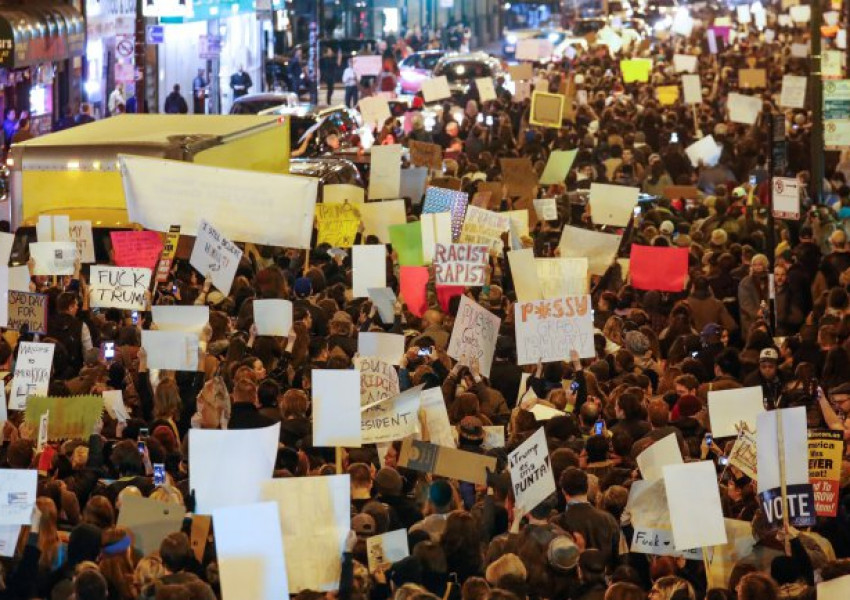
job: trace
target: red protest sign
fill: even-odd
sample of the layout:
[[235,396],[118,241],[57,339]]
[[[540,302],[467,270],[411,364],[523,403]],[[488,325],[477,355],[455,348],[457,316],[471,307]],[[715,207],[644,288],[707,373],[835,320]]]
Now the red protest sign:
[[421,317],[428,308],[427,293],[427,285],[429,277],[428,268],[423,266],[400,266],[399,280],[400,294],[403,298],[408,310],[417,317]]
[[635,289],[679,292],[684,289],[688,271],[688,248],[676,248],[633,245],[631,251],[630,270],[632,285]]
[[117,266],[146,268],[152,270],[156,268],[159,257],[163,249],[163,244],[160,233],[152,231],[112,231],[110,235],[113,248],[113,262]]

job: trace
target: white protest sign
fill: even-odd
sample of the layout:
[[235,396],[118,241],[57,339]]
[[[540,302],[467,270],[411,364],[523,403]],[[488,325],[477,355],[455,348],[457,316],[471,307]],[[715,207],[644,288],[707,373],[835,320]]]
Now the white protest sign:
[[571,351],[576,351],[582,359],[595,356],[593,322],[590,296],[585,295],[530,302],[518,302],[515,306],[515,319],[518,365],[535,364],[540,360],[547,362],[569,359]]
[[420,397],[423,385],[406,390],[397,396],[388,399],[380,400],[376,403],[361,409],[361,430],[363,443],[383,443],[400,440],[419,433],[419,426],[418,413],[420,405]]
[[809,44],[807,43],[792,43],[791,46],[791,56],[795,58],[799,58],[804,59],[808,57],[810,53]]
[[370,175],[368,193],[368,199],[398,198],[400,193],[401,175],[401,167],[402,145],[373,146],[370,150]]
[[688,9],[685,7],[680,7],[674,15],[671,27],[671,32],[684,36],[690,36],[694,26],[694,19],[690,15]]
[[375,572],[379,566],[392,564],[406,558],[409,554],[407,531],[406,529],[400,529],[385,533],[381,535],[374,535],[366,539],[367,549],[368,567],[370,572]]
[[537,61],[543,59],[548,59],[552,56],[553,50],[553,43],[549,40],[545,38],[528,38],[518,40],[516,47],[515,56],[517,60]]
[[500,325],[501,319],[466,296],[462,295],[455,320],[447,352],[449,356],[457,360],[462,364],[470,365],[477,360],[481,372],[484,376],[489,377]]
[[393,200],[389,201],[366,203],[359,206],[361,219],[364,231],[364,235],[375,235],[383,243],[390,243],[389,226],[393,225],[406,223],[406,216],[404,200]]
[[[197,231],[203,219],[216,224],[220,232],[230,240],[290,248],[310,248],[319,179],[314,178],[213,167],[180,161],[123,155],[119,156],[129,220],[153,231],[168,232],[172,225],[179,225],[183,233]],[[249,206],[251,210],[234,210],[234,206]]]
[[17,547],[18,540],[21,532],[22,526],[18,525],[12,525],[8,526],[0,526],[0,557],[9,558],[14,557]]
[[526,248],[519,250],[513,250],[507,253],[515,290],[517,297],[520,302],[530,302],[538,300],[542,298],[542,292],[537,275],[537,271],[534,254],[532,248]]
[[789,14],[792,20],[796,23],[806,23],[810,21],[811,17],[811,7],[808,5],[797,5],[789,7]]
[[321,477],[304,477],[267,480],[262,483],[260,494],[262,499],[276,502],[280,517],[280,532],[282,536],[286,564],[289,592],[294,595],[304,590],[330,591],[338,589],[341,570],[341,557],[350,527],[351,510],[350,478],[347,474]]
[[676,551],[680,551],[725,544],[727,539],[715,467],[712,461],[699,462],[664,466],[663,475]]
[[702,100],[702,90],[700,78],[699,74],[687,74],[682,76],[682,84],[685,103],[690,105],[697,104],[701,104]]
[[774,177],[772,181],[773,191],[773,211],[774,217],[783,219],[796,220],[800,218],[801,210],[801,191],[802,187],[800,183],[796,178]]
[[24,265],[23,266],[11,267],[0,266],[0,276],[5,276],[8,272],[8,287],[9,291],[31,292],[30,287],[31,279],[28,266]]
[[36,233],[38,242],[49,242],[70,241],[70,217],[67,215],[39,215],[36,227]]
[[698,57],[694,55],[676,54],[675,53],[673,62],[675,73],[696,73],[697,71]]
[[16,359],[8,408],[14,410],[25,410],[28,396],[47,396],[54,352],[55,348],[53,343],[21,342],[18,349],[18,354]]
[[588,293],[588,262],[586,258],[577,258],[556,257],[552,258],[535,258],[535,264],[543,300],[566,296],[579,296]]
[[90,271],[90,295],[89,299],[92,307],[99,308],[114,308],[141,311],[148,310],[148,293],[152,274],[151,269],[126,267],[114,267],[102,265],[92,265]]
[[640,188],[606,184],[591,183],[589,200],[592,222],[597,225],[612,225],[616,227],[626,227],[631,220],[635,206],[637,205]]
[[515,450],[509,454],[508,459],[513,491],[516,499],[516,505],[526,512],[530,511],[556,491],[553,471],[551,467],[547,442],[544,428],[541,427]]
[[199,362],[199,335],[191,332],[176,331],[142,330],[142,346],[147,354],[148,366],[153,369],[167,369],[181,371],[197,371]]
[[37,242],[29,244],[30,255],[34,263],[33,275],[73,275],[77,253],[77,247],[75,242],[67,241],[59,241],[55,242]]
[[744,24],[749,24],[752,20],[750,8],[749,4],[744,4],[736,6],[737,12],[737,19],[739,23]]
[[13,525],[27,525],[31,523],[33,510],[36,502],[36,491],[38,474],[37,470],[3,469],[3,475],[0,479],[0,525],[6,526]]
[[382,69],[382,55],[357,55],[352,57],[353,63],[353,68],[358,78],[365,76],[376,76],[380,74]]
[[379,130],[389,118],[392,116],[387,99],[381,96],[372,96],[361,99],[358,105],[364,124],[371,129],[377,126]]
[[602,275],[606,272],[613,262],[620,245],[622,236],[577,227],[565,226],[559,244],[560,256],[566,258],[587,258],[587,270],[590,275]]
[[842,68],[846,61],[844,53],[838,50],[827,50],[822,52],[821,69],[824,77],[837,78],[842,77]]
[[436,244],[450,245],[452,242],[452,229],[451,225],[452,215],[450,212],[441,212],[439,213],[428,213],[422,214],[420,218],[422,241],[423,258],[426,262],[430,262],[434,260],[434,255]]
[[14,242],[14,234],[4,232],[0,232],[0,266],[8,266],[9,263]]
[[352,289],[354,298],[368,297],[368,289],[386,287],[386,247],[382,245],[354,245],[352,249],[352,276],[353,282]]
[[277,600],[288,597],[289,592],[278,505],[274,502],[259,503],[219,508],[212,512],[212,520],[215,533],[215,545],[223,599],[250,598],[254,600]]
[[359,332],[358,339],[358,352],[360,356],[377,358],[393,365],[399,365],[405,351],[405,339],[403,335],[398,334],[375,332]]
[[178,306],[156,305],[152,307],[152,318],[159,331],[178,331],[190,333],[200,333],[204,327],[209,321],[209,306]]
[[804,76],[784,75],[782,81],[782,86],[780,100],[780,107],[804,109],[805,103],[806,89],[808,81],[808,77]]
[[234,243],[223,236],[220,231],[206,220],[202,219],[190,258],[190,264],[205,277],[211,275],[213,285],[224,295],[228,295],[243,253]]
[[844,600],[850,597],[850,575],[845,575],[834,579],[817,583],[817,600]]
[[253,304],[254,323],[257,327],[257,331],[259,335],[264,335],[284,337],[288,336],[292,327],[293,315],[293,307],[291,301],[280,299],[254,299]]
[[426,103],[436,102],[450,97],[451,93],[446,76],[425,79],[422,83],[421,92]]
[[313,429],[313,445],[317,447],[361,447],[360,411],[360,372],[356,370],[314,370],[312,371]]
[[[565,416],[567,413],[544,404],[535,404],[530,411],[534,416],[536,421],[546,421],[558,417]],[[532,395],[533,391],[531,391]]]
[[745,388],[708,392],[708,408],[712,434],[718,438],[736,436],[741,422],[746,423],[750,431],[756,431],[756,422],[759,415],[764,412],[763,393],[761,386],[754,386]]
[[555,198],[543,198],[541,199],[534,199],[533,203],[536,213],[541,220],[550,221],[558,221],[557,203]]
[[382,287],[378,288],[367,288],[368,295],[377,309],[381,321],[385,324],[392,324],[395,319],[395,304],[397,299],[392,289],[387,287]]
[[429,436],[429,440],[432,444],[454,448],[456,445],[453,435],[453,429],[450,422],[442,392],[441,387],[434,387],[422,391],[420,397],[420,406],[425,412],[425,417]]
[[70,221],[70,240],[76,243],[81,262],[86,264],[95,262],[95,257],[92,227],[91,221],[85,220],[80,221]]
[[749,125],[753,125],[757,119],[762,109],[763,103],[762,98],[735,93],[730,93],[728,97],[727,106],[729,113],[729,120],[733,122]]
[[124,403],[122,390],[106,390],[101,393],[104,400],[104,407],[112,418],[125,423],[129,420],[130,416]]
[[280,423],[268,427],[239,430],[219,430],[191,429],[189,433],[189,449],[190,488],[195,491],[197,514],[209,514],[216,509],[253,503],[260,501],[260,484],[272,477],[277,456]]
[[716,143],[712,135],[709,135],[688,146],[685,150],[686,154],[694,167],[699,166],[700,162],[707,166],[715,166],[719,160],[723,147]]
[[476,78],[475,82],[479,93],[479,98],[482,103],[494,100],[498,99],[497,98],[492,78],[487,77],[485,78]]
[[700,560],[702,556],[701,550],[677,551],[673,542],[673,534],[663,477],[654,481],[638,480],[632,482],[625,511],[627,513],[634,531],[630,547],[631,552],[664,556],[682,557],[692,560]]
[[484,245],[463,244],[454,244],[446,245],[439,243],[435,246],[433,262],[436,285],[475,286],[482,286],[486,284],[486,270],[489,260],[489,247]]
[[652,445],[638,455],[637,462],[642,478],[647,481],[654,481],[663,478],[663,467],[676,464],[682,464],[683,460],[677,438],[676,434],[672,433],[659,440],[655,441]]

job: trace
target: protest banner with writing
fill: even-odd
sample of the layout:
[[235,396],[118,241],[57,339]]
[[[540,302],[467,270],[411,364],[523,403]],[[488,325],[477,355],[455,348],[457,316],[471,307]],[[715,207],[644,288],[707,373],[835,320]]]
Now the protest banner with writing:
[[582,359],[594,356],[594,335],[590,296],[585,295],[530,302],[518,302],[515,306],[515,319],[518,365],[535,364],[540,360],[544,362],[558,361],[568,359],[572,351],[576,351]]
[[[758,415],[756,428],[757,438],[758,491],[760,504],[769,523],[774,525],[781,524],[786,510],[790,523],[796,527],[811,527],[816,521],[815,504],[812,486],[809,482],[808,455],[799,450],[807,446],[806,411],[805,406],[764,412]],[[780,453],[784,454],[786,494],[786,504],[784,507],[781,492],[780,461]]]
[[73,275],[77,256],[77,247],[75,242],[67,241],[59,241],[57,242],[33,242],[29,244],[30,256],[34,263],[33,275]]
[[508,458],[512,487],[516,501],[516,505],[526,512],[530,511],[556,491],[553,472],[550,460],[545,431],[542,426],[531,436],[511,453]]
[[360,372],[360,388],[361,408],[373,405],[383,400],[397,396],[400,392],[398,374],[390,363],[376,357],[358,356],[354,364]]
[[455,479],[486,486],[487,476],[487,470],[493,471],[496,467],[496,458],[444,446],[440,446],[427,442],[406,438],[403,442],[398,461],[399,466],[422,472],[431,473],[442,477]]
[[95,257],[92,226],[91,221],[83,220],[79,221],[70,221],[70,227],[69,232],[70,236],[70,240],[76,242],[78,254],[82,263],[95,263]]
[[25,414],[25,421],[35,427],[45,413],[49,412],[50,418],[48,437],[50,441],[70,439],[87,439],[94,431],[94,427],[104,410],[104,404],[102,396],[90,395],[63,397],[50,397],[33,395],[28,398]]
[[147,268],[119,267],[114,267],[102,265],[92,265],[90,272],[90,303],[93,308],[113,308],[142,311],[147,310],[148,306],[148,299],[147,294],[150,288],[151,270]]
[[626,509],[631,516],[631,524],[634,529],[630,547],[631,552],[664,556],[682,557],[692,560],[701,560],[702,555],[701,550],[677,551],[674,544],[672,527],[663,476],[653,481],[639,480],[633,481],[629,491]]
[[632,245],[630,258],[631,280],[633,287],[637,289],[676,292],[680,292],[684,289],[688,274],[688,264],[689,248],[679,248]]
[[742,430],[734,444],[729,454],[729,464],[738,469],[745,475],[757,481],[757,442],[755,434],[747,430]]
[[34,470],[14,469],[4,469],[3,475],[0,479],[0,525],[4,526],[23,525],[31,525],[33,512],[36,504],[38,471]]
[[316,216],[318,227],[317,245],[326,243],[333,247],[344,248],[351,247],[354,243],[360,223],[359,211],[355,205],[349,203],[335,204],[323,204],[316,204]]
[[151,270],[155,269],[164,246],[160,234],[155,231],[111,231],[110,236],[113,249],[113,261],[117,266],[145,268]]
[[675,549],[681,551],[726,544],[727,538],[717,479],[717,475],[714,463],[710,460],[697,462],[663,466],[663,476],[673,534]]
[[559,245],[560,256],[566,258],[587,258],[587,270],[590,275],[604,275],[613,262],[620,245],[623,236],[570,226],[564,226]]
[[472,244],[484,244],[494,251],[501,251],[503,244],[501,235],[510,229],[510,216],[504,213],[495,212],[474,206],[468,206],[459,240],[460,242]]
[[442,171],[442,147],[437,144],[412,140],[409,147],[411,164],[416,167],[427,167],[434,170]]
[[468,244],[435,244],[434,259],[435,282],[439,285],[476,286],[482,286],[486,284],[486,270],[489,259],[489,246]]
[[417,434],[420,430],[418,415],[420,404],[420,396],[424,384],[408,389],[401,393],[390,398],[379,400],[371,405],[361,409],[361,434],[363,443],[383,443],[401,440]]
[[229,294],[234,277],[243,253],[234,243],[223,236],[221,232],[205,220],[202,219],[190,258],[190,264],[205,277],[211,275],[213,284],[222,294]]
[[437,213],[450,212],[452,215],[452,228],[453,240],[458,239],[464,219],[468,203],[468,195],[463,192],[441,188],[431,186],[427,188],[422,213]]
[[46,333],[48,313],[48,306],[47,295],[14,291],[9,290],[8,295],[8,328],[20,331],[22,326],[26,325],[29,332],[42,334]]
[[634,187],[595,183],[591,183],[589,200],[592,222],[597,225],[612,225],[618,227],[624,227],[628,225],[634,214],[634,209],[637,204],[640,188]]
[[535,265],[542,295],[541,299],[551,299],[566,296],[579,296],[588,293],[588,262],[586,258],[577,258],[556,257],[552,258],[535,258]]
[[737,436],[741,423],[745,423],[750,431],[755,431],[758,416],[764,412],[763,393],[761,386],[755,386],[728,390],[709,391],[707,397],[710,422],[713,435],[718,438]]
[[355,370],[344,370],[316,369],[312,370],[313,402],[313,421],[312,430],[314,447],[361,447],[360,408],[360,372]]
[[837,512],[844,445],[842,431],[826,431],[808,430],[808,448],[809,480],[813,487],[816,514],[820,517],[835,517]]
[[180,237],[180,225],[173,225],[166,234],[163,249],[156,267],[156,282],[163,283],[167,281],[170,275],[171,268],[176,255]]
[[399,529],[379,535],[373,535],[367,539],[367,555],[369,571],[374,572],[381,566],[387,566],[397,562],[409,556],[407,529]]
[[292,327],[293,316],[292,318],[293,309],[291,301],[280,299],[255,299],[253,302],[253,313],[258,335],[266,335],[282,337],[288,336]]
[[447,352],[449,356],[468,366],[475,362],[479,365],[480,371],[484,376],[489,377],[500,325],[501,319],[463,294],[459,304]]
[[18,354],[16,359],[8,408],[14,410],[25,410],[29,396],[47,396],[51,370],[55,347],[53,343],[27,342],[20,342],[18,349]]

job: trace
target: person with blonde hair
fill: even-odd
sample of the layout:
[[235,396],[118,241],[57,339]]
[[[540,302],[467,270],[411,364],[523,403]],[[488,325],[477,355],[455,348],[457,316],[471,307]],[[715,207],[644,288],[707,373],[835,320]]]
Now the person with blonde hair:
[[[184,500],[181,491],[168,483],[158,487],[151,493],[150,498],[158,501],[179,506],[184,506]],[[166,476],[170,479],[170,475]]]
[[58,533],[58,513],[57,508],[53,500],[45,496],[41,496],[36,499],[36,506],[40,516],[38,526],[38,548],[40,552],[39,563],[39,572],[43,574],[48,573],[59,568],[65,560],[66,546],[61,540]]
[[151,554],[153,555],[142,557],[136,565],[133,575],[133,586],[137,597],[145,588],[165,576],[166,571],[163,565],[162,560],[158,554]]
[[673,600],[675,596],[675,600],[696,600],[696,595],[694,590],[690,583],[684,579],[676,576],[669,575],[660,578],[655,581],[649,593],[649,600]]

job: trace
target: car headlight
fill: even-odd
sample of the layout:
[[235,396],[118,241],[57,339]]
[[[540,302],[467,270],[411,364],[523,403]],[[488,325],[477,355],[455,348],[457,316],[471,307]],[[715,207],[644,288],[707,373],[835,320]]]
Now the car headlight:
[[514,35],[508,35],[506,38],[506,42],[509,44],[516,44],[518,40],[516,36]]
[[553,43],[557,43],[560,36],[556,33],[550,33],[548,36],[548,40]]

